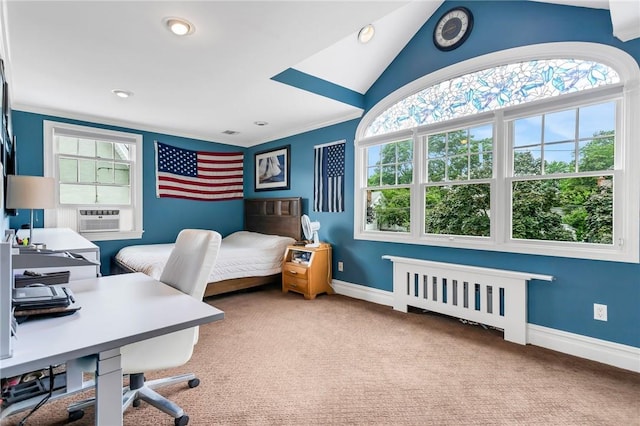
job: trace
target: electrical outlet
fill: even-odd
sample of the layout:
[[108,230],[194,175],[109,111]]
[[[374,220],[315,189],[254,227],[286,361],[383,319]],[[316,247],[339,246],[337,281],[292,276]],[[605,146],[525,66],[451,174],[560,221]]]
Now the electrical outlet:
[[607,305],[600,304],[594,303],[594,319],[597,320],[603,321],[607,321]]
[[343,270],[343,263],[344,262],[340,261],[338,263],[338,271],[342,272]]

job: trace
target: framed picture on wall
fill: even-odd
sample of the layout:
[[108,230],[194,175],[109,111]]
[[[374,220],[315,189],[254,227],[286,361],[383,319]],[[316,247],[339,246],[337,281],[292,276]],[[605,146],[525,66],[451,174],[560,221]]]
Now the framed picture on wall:
[[2,151],[0,154],[0,160],[3,165],[3,171],[5,178],[9,174],[15,174],[8,170],[8,164],[10,160],[10,153],[12,148],[12,144],[8,135],[5,128],[3,127],[0,132],[2,140],[2,146],[1,144]]
[[[3,103],[2,107],[3,111],[3,124],[4,146],[4,158],[6,162],[12,148],[12,134],[11,117],[10,110],[8,104],[8,83],[5,81],[3,85]],[[5,171],[8,170],[7,163],[3,163],[5,167]],[[9,172],[5,173],[9,175]]]
[[[14,175],[18,174],[17,167],[17,161],[16,146],[17,144],[15,134],[10,141],[8,138],[6,143],[9,147],[9,151],[5,150],[6,154],[5,156],[4,171],[5,175],[4,184],[5,186],[4,188],[5,198],[7,193],[7,187],[6,189],[7,182],[6,175]],[[17,216],[17,209],[9,209],[5,208],[5,214],[11,216]]]
[[[6,155],[8,141],[6,135],[5,137],[7,127],[5,111],[5,106],[8,102],[6,90],[7,89],[4,71],[4,63],[2,59],[0,59],[0,126],[1,124],[0,133],[0,146],[1,150],[0,155],[0,162],[4,165],[6,169]],[[6,170],[3,173],[6,177]]]
[[254,180],[255,184],[255,191],[280,190],[286,190],[290,189],[290,145],[281,147],[256,153],[254,158],[255,172]]
[[8,102],[9,104],[8,84],[5,79],[3,83],[2,95],[3,97],[2,103],[3,123],[4,128],[5,128],[9,134],[10,126],[10,112]]

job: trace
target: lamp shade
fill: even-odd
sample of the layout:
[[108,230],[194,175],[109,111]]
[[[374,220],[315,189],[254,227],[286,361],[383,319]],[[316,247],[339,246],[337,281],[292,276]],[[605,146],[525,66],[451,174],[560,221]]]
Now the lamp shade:
[[37,176],[11,175],[7,175],[7,192],[6,207],[10,209],[50,209],[55,207],[55,201],[54,197],[55,191],[55,182],[54,178]]

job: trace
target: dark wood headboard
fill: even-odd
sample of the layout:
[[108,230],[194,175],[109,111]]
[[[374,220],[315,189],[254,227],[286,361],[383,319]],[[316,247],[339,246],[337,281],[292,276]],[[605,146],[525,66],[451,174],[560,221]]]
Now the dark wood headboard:
[[291,197],[289,198],[271,198],[249,199],[244,199],[244,229],[248,231],[258,232],[266,234],[288,236],[301,241],[301,229],[302,201],[300,197]]

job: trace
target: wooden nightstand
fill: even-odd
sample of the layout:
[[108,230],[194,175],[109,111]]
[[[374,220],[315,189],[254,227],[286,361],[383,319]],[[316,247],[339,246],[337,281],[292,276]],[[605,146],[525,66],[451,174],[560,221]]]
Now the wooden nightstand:
[[316,295],[325,292],[329,294],[333,293],[333,289],[330,285],[331,281],[331,244],[321,243],[319,247],[292,246],[288,246],[284,257],[282,269],[282,291],[285,293],[292,291],[303,294],[306,299],[314,299]]

